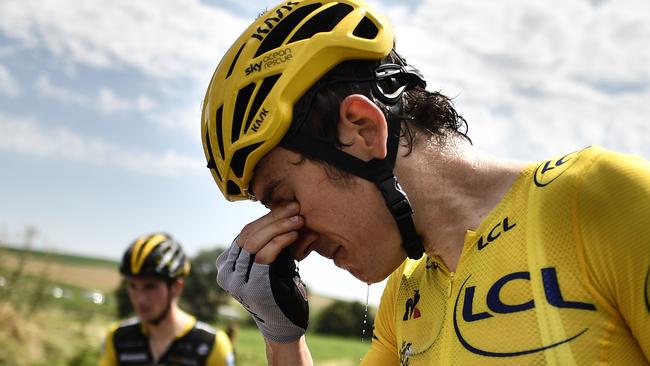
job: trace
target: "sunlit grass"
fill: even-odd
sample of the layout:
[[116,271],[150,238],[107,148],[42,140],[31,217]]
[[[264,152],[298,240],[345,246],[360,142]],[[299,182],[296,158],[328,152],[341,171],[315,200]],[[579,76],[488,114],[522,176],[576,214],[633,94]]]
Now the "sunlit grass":
[[[307,336],[307,342],[316,365],[343,366],[354,365],[358,365],[360,360],[367,351],[370,344],[368,338],[363,343],[360,338],[349,338],[326,336],[308,333]],[[237,353],[237,359],[241,365],[251,365],[258,366],[267,365],[266,360],[264,340],[259,332],[256,328],[241,328],[235,345]]]

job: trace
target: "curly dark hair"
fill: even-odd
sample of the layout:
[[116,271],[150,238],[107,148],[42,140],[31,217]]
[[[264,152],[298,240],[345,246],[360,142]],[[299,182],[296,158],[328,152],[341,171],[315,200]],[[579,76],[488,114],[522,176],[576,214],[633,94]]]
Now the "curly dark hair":
[[[380,107],[388,121],[390,108],[373,96],[374,71],[378,65],[386,63],[405,64],[405,60],[393,49],[383,61],[346,61],[333,68],[307,91],[294,106],[294,118],[285,139],[298,132],[340,148],[347,145],[338,139],[339,106],[343,99],[352,94],[361,94],[373,101]],[[438,92],[431,92],[417,86],[403,93],[401,119],[406,121],[402,124],[400,140],[402,145],[408,148],[407,155],[411,152],[420,134],[427,139],[434,138],[440,143],[444,143],[451,135],[459,136],[472,143],[467,134],[468,127],[466,120],[455,110],[452,99]],[[317,161],[318,157],[305,156]]]

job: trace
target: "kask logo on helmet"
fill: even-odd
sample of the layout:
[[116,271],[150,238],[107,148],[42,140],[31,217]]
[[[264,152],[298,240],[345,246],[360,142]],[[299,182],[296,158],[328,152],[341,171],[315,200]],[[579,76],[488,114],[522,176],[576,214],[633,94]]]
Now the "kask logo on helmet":
[[264,122],[265,118],[269,112],[266,108],[262,108],[253,124],[251,128],[254,132],[258,132],[259,129],[263,122]]
[[277,9],[274,16],[270,16],[264,19],[263,24],[256,29],[256,32],[251,35],[251,38],[255,38],[262,41],[269,32],[283,19],[285,15],[294,10],[294,6],[298,5],[298,2],[294,2],[288,1]]

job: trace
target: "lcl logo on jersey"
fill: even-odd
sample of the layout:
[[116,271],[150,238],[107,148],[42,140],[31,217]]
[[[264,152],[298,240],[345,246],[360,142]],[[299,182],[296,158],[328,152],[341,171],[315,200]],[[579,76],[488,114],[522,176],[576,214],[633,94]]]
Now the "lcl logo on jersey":
[[534,176],[534,181],[537,187],[545,187],[561,176],[575,161],[575,157],[576,153],[574,152],[566,155],[557,160],[549,160],[539,165],[536,170]]
[[[500,278],[490,286],[485,299],[485,303],[489,311],[474,312],[480,300],[475,299],[476,286],[466,286],[471,276],[464,281],[456,298],[454,308],[453,322],[456,335],[460,343],[468,350],[476,354],[493,357],[507,357],[518,356],[542,351],[569,342],[583,334],[589,329],[587,328],[565,339],[541,347],[524,349],[517,351],[502,352],[480,348],[470,343],[462,334],[461,324],[467,325],[503,314],[517,313],[533,309],[540,304],[535,304],[534,299],[518,304],[507,304],[503,302],[501,294],[504,287],[512,281],[519,280],[531,281],[530,272],[524,271],[510,273]],[[555,267],[541,268],[541,275],[546,302],[551,306],[558,308],[582,310],[587,311],[596,311],[596,306],[590,303],[566,299],[562,294]],[[458,309],[460,296],[464,292],[464,300],[462,305],[462,324],[458,319],[459,313]]]
[[485,235],[481,236],[477,242],[478,250],[482,250],[489,244],[501,236],[501,234],[509,231],[515,227],[516,223],[509,221],[509,217],[505,217],[502,222],[500,222],[493,226],[491,230]]

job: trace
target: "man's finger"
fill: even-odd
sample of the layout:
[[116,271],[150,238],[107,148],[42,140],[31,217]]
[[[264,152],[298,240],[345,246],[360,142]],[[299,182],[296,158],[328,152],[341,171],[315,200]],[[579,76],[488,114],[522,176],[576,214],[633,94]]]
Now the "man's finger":
[[276,236],[271,240],[262,248],[258,251],[255,257],[255,262],[261,264],[269,264],[273,262],[278,256],[282,250],[290,245],[298,239],[298,231],[292,231],[285,233]]
[[305,222],[301,216],[291,216],[291,217],[279,219],[269,225],[262,227],[255,232],[250,234],[246,239],[238,238],[238,244],[251,253],[257,253],[277,237],[286,233],[299,230]]
[[238,237],[238,242],[240,246],[256,233],[262,229],[270,225],[279,220],[285,219],[299,214],[299,205],[295,202],[289,202],[284,205],[272,210],[265,215],[246,225],[241,231]]

